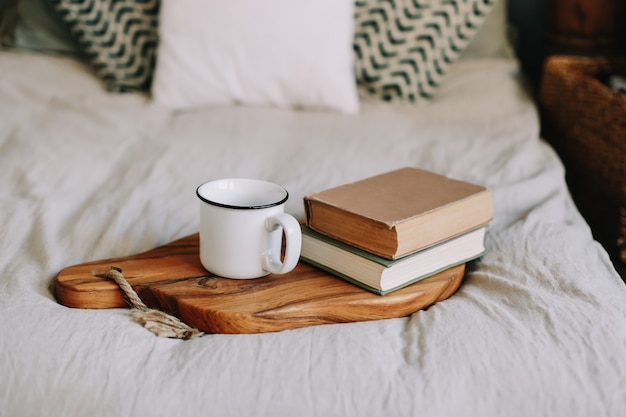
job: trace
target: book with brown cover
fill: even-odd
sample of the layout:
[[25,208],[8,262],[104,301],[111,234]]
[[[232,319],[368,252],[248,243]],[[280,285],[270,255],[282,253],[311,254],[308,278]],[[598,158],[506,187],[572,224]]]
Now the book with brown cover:
[[332,188],[304,197],[305,212],[307,223],[312,229],[346,243],[388,259],[396,259],[460,235],[490,222],[493,214],[491,195],[488,189],[482,186],[454,179],[422,169],[407,167]]

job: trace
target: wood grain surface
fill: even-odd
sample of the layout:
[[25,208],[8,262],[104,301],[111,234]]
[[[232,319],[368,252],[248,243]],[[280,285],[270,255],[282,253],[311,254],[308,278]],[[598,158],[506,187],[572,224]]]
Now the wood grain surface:
[[277,331],[315,325],[403,317],[454,295],[463,280],[465,265],[458,266],[383,296],[372,293],[307,264],[300,262],[292,272],[284,275],[272,275],[252,280],[237,280],[218,277],[206,271],[201,265],[198,253],[199,245],[198,234],[194,234],[152,250],[132,256],[90,262],[69,267],[60,271],[55,279],[56,296],[59,303],[69,307],[94,309],[123,307],[127,305],[116,283],[99,276],[111,267],[119,268],[132,286],[147,305],[173,314],[188,324],[208,333],[256,333]]

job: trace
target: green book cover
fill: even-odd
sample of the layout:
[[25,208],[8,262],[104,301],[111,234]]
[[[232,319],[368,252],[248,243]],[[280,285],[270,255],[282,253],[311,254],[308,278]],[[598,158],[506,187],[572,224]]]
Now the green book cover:
[[[302,260],[372,292],[383,295],[401,288],[460,264],[468,262],[481,256],[486,252],[483,243],[486,228],[482,227],[429,248],[394,260],[390,260],[360,249],[315,231],[306,225],[302,225],[303,243]],[[384,277],[393,271],[393,276],[389,278]]]
[[324,270],[338,277],[355,285],[378,295],[384,295],[418,282],[422,280],[454,267],[476,259],[476,258],[461,261],[433,271],[429,273],[416,277],[395,287],[383,290],[379,288],[365,284],[365,283],[333,269],[327,266],[303,257],[301,259],[305,262],[320,269]]

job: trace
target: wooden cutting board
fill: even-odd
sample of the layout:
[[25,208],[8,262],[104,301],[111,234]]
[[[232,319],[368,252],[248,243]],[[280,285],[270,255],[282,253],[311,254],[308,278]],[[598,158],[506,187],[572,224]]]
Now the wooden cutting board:
[[199,234],[194,234],[155,249],[135,255],[85,263],[62,269],[55,278],[55,289],[58,302],[69,307],[95,309],[123,307],[127,305],[117,284],[99,276],[113,266],[118,268],[148,307],[160,309],[176,316],[189,325],[210,333],[252,333],[271,332],[323,324],[350,322],[402,317],[429,306],[454,294],[463,280],[465,265],[458,266],[383,296],[374,294],[307,264],[300,262],[292,272],[284,275],[273,275],[251,280],[237,280],[218,277],[206,271],[199,261]]

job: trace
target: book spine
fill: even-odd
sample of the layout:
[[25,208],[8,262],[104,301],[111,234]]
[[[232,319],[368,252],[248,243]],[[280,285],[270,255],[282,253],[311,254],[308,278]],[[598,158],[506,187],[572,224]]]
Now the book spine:
[[301,260],[313,266],[323,270],[330,273],[335,276],[353,284],[361,288],[376,294],[379,295],[384,295],[385,293],[380,289],[369,286],[360,281],[353,278],[345,274],[339,272],[323,264],[319,263],[304,256],[301,256]]
[[306,211],[307,223],[313,230],[379,256],[389,259],[396,257],[398,246],[398,239],[396,227],[390,228],[383,223],[355,214],[316,200],[306,200]]

